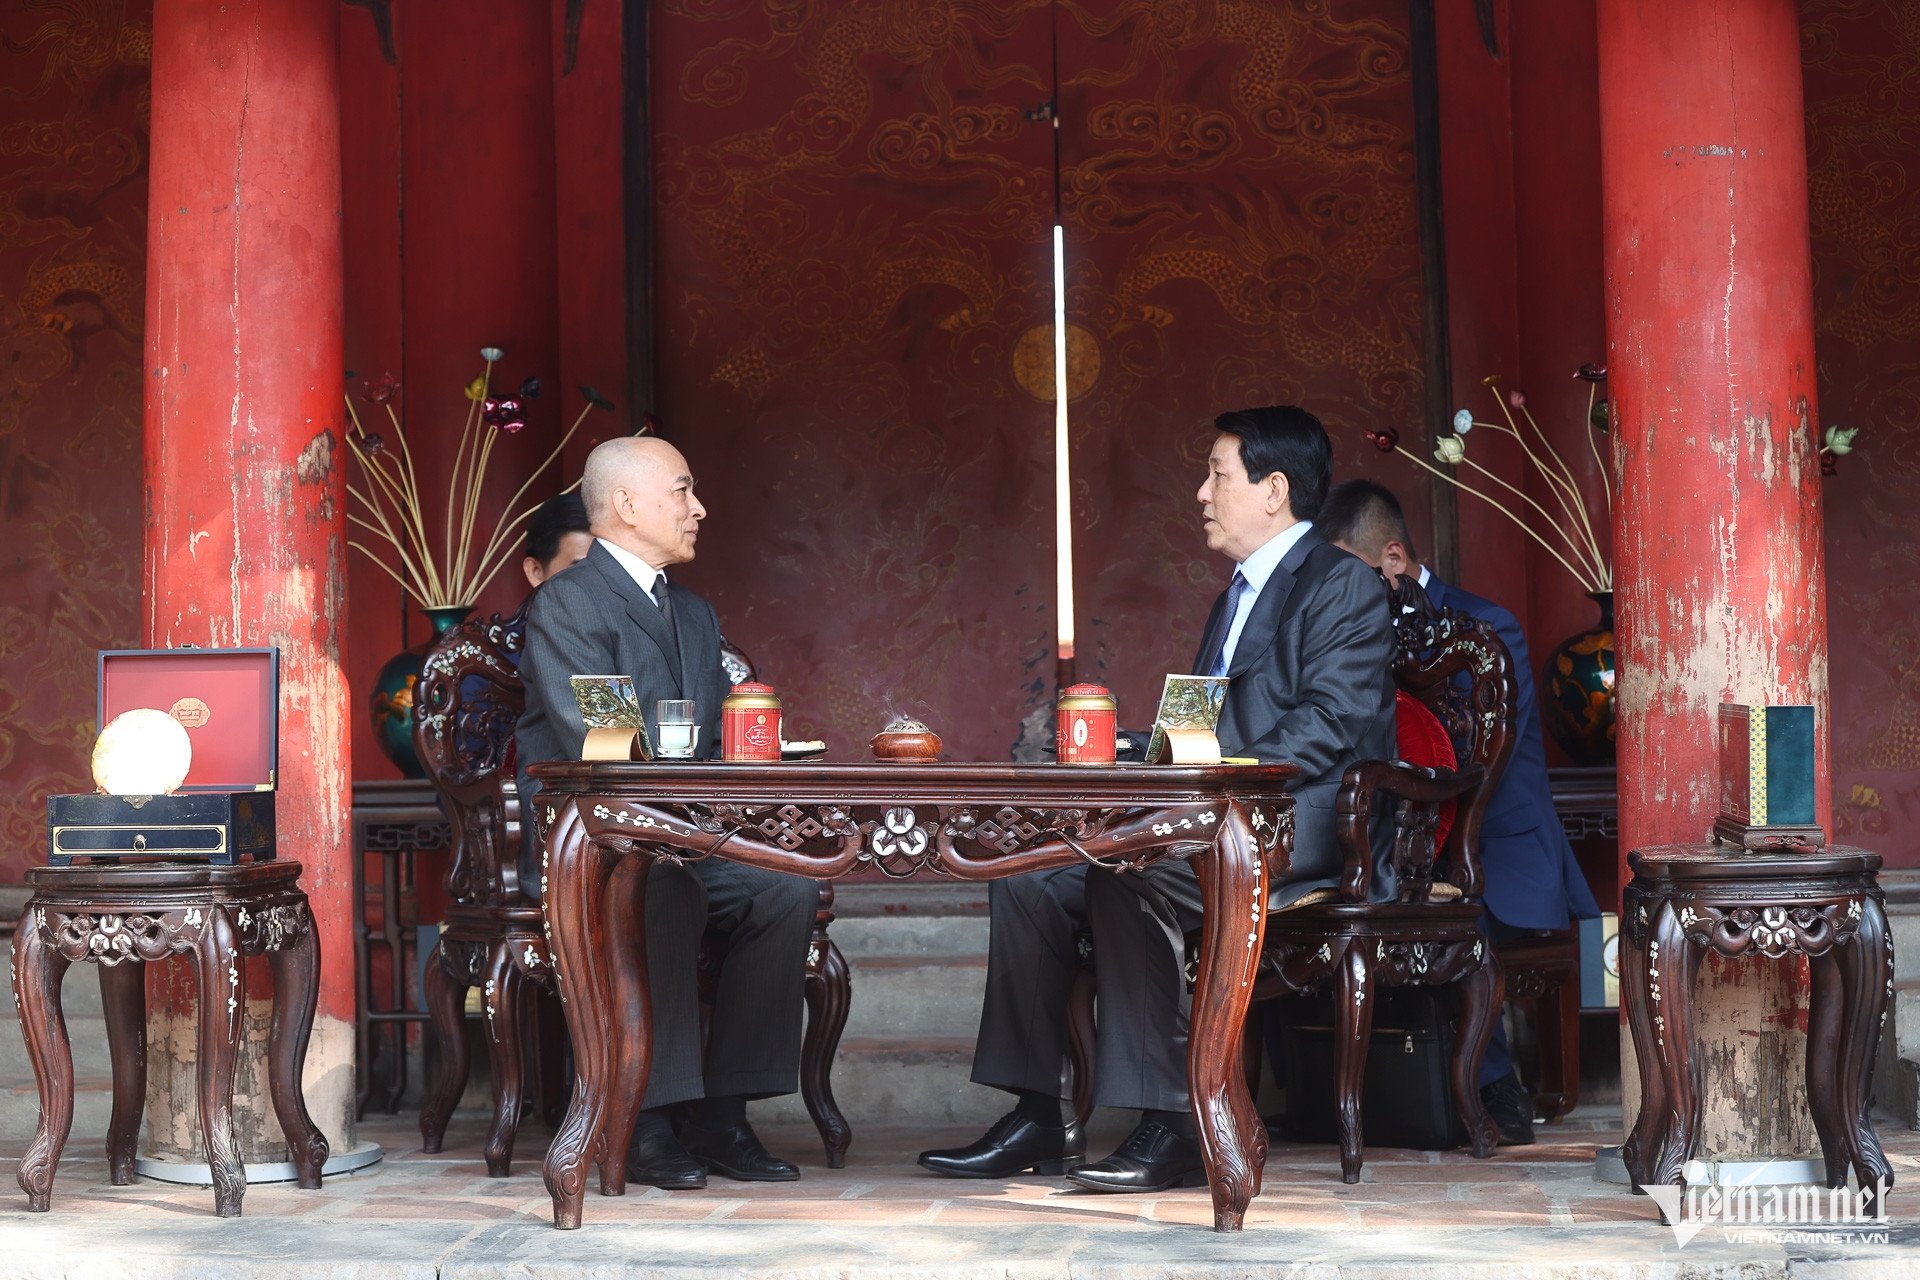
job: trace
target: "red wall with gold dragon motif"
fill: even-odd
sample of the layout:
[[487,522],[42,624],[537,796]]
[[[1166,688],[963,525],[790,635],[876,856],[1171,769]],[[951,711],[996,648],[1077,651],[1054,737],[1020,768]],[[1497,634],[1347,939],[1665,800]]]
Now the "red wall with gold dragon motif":
[[142,535],[141,418],[151,4],[146,0],[17,0],[0,8],[0,369],[0,712],[0,881],[19,883],[24,869],[45,859],[47,795],[92,788],[87,760],[95,732],[95,650],[139,645]]
[[1382,0],[1309,15],[1265,4],[1048,3],[1034,0],[939,7],[899,1],[748,7],[664,6],[653,15],[658,398],[667,431],[690,455],[712,514],[687,579],[712,597],[728,632],[784,692],[793,726],[854,757],[894,711],[926,717],[956,758],[1004,759],[1020,733],[1048,733],[1053,677],[1051,230],[1055,217],[1054,65],[1058,35],[1060,208],[1066,226],[1079,671],[1114,687],[1127,725],[1147,722],[1164,672],[1184,670],[1226,566],[1204,550],[1194,496],[1215,413],[1244,405],[1299,401],[1322,415],[1337,441],[1341,470],[1386,469],[1359,432],[1389,425],[1417,441],[1424,423],[1421,308],[1405,8]]
[[1856,448],[1825,481],[1832,705],[1835,837],[1883,852],[1894,865],[1920,866],[1920,614],[1914,588],[1920,580],[1920,547],[1914,512],[1920,508],[1920,77],[1920,8],[1858,0],[1807,0],[1802,9],[1820,418],[1824,425],[1861,429]]
[[[1052,28],[1039,0],[946,4],[662,4],[654,9],[659,401],[668,430],[693,456],[714,516],[688,580],[714,597],[728,629],[787,695],[796,731],[826,736],[844,758],[896,710],[930,717],[956,755],[998,758],[1044,718],[1052,678],[1051,431],[1047,230],[1053,221]],[[1299,398],[1327,417],[1341,461],[1408,491],[1423,526],[1426,494],[1405,463],[1361,451],[1361,424],[1419,432],[1422,368],[1404,5],[1372,0],[1321,6],[1064,0],[1059,6],[1062,208],[1068,232],[1081,671],[1113,684],[1128,724],[1145,719],[1163,671],[1184,664],[1222,569],[1201,548],[1191,501],[1207,418],[1230,403]],[[140,377],[149,5],[142,0],[17,0],[0,17],[0,513],[8,551],[0,584],[0,881],[40,858],[46,794],[86,785],[95,649],[138,643]],[[575,382],[591,381],[624,402],[615,282],[624,272],[608,121],[618,110],[618,9],[591,2],[573,31],[565,1],[514,0],[512,29],[454,24],[457,7],[366,0],[343,16],[351,365],[417,382],[425,444],[483,340],[513,347],[514,371],[550,375],[539,433],[556,431]],[[1822,421],[1865,429],[1828,489],[1837,832],[1920,866],[1911,820],[1920,801],[1920,649],[1911,512],[1920,495],[1920,366],[1913,355],[1920,279],[1920,205],[1910,190],[1920,102],[1896,55],[1920,58],[1920,20],[1864,0],[1807,0],[1804,17]],[[1498,6],[1501,56],[1488,55],[1465,7],[1439,7],[1455,396],[1468,400],[1488,371],[1520,377],[1555,422],[1584,396],[1550,384],[1597,350],[1598,269],[1590,3],[1547,14]],[[1464,582],[1516,605],[1542,651],[1590,615],[1561,572],[1462,503]],[[355,559],[349,664],[355,692],[400,641],[393,591]],[[356,774],[387,772],[357,731]],[[408,185],[441,189],[440,211],[402,195]],[[463,97],[437,92],[436,77],[479,88]],[[525,266],[544,238],[558,260]]]

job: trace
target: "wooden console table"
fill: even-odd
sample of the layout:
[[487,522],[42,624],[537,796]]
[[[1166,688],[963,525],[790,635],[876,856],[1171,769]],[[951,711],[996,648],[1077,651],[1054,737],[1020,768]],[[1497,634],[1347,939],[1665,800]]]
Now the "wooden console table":
[[195,865],[34,868],[26,873],[32,895],[17,926],[14,943],[16,999],[41,1102],[38,1128],[16,1174],[32,1211],[46,1211],[59,1160],[71,1127],[74,1099],[73,1065],[60,998],[62,979],[75,961],[98,964],[113,1073],[113,1106],[107,1143],[111,1184],[132,1184],[146,1085],[146,1007],[142,965],[178,952],[192,955],[198,985],[197,1096],[200,1125],[219,1217],[239,1216],[246,1178],[232,1134],[232,1093],[246,1001],[243,956],[266,954],[275,984],[268,1057],[270,1094],[302,1188],[318,1189],[329,1145],[306,1111],[300,1080],[319,989],[318,944],[307,896],[298,888],[299,862],[271,861],[232,867]]
[[1260,1186],[1268,1139],[1240,1066],[1242,1029],[1265,929],[1269,887],[1282,877],[1290,857],[1293,810],[1285,785],[1298,771],[1291,765],[1183,767],[881,763],[806,765],[556,763],[533,768],[546,787],[536,807],[546,837],[543,910],[576,1061],[577,1087],[545,1162],[545,1179],[558,1229],[580,1226],[588,1160],[597,1159],[601,1194],[625,1193],[625,1156],[649,1070],[650,1035],[643,932],[646,874],[654,858],[686,861],[718,856],[767,869],[826,879],[869,867],[895,879],[923,872],[977,882],[1084,861],[1123,872],[1164,856],[1192,858],[1199,873],[1205,910],[1189,1040],[1190,1091],[1213,1198],[1215,1230],[1235,1231]]
[[[429,1015],[409,997],[409,980],[417,950],[404,923],[404,905],[414,895],[416,855],[449,849],[452,832],[430,783],[422,779],[357,780],[352,784],[353,878],[353,935],[355,948],[357,1116],[364,1116],[372,1103],[376,1080],[376,1047],[387,1049],[381,1103],[387,1114],[396,1114],[407,1088],[406,1026],[427,1021]],[[366,861],[369,856],[380,856],[380,921],[377,929],[368,923]],[[389,967],[384,1000],[375,1002],[372,950],[384,947]]]
[[1694,987],[1700,959],[1710,949],[1724,956],[1808,957],[1812,979],[1806,1067],[1808,1105],[1822,1145],[1829,1188],[1843,1187],[1850,1167],[1863,1190],[1893,1180],[1868,1114],[1875,1055],[1892,986],[1893,950],[1877,880],[1880,856],[1842,845],[1808,853],[1751,853],[1716,845],[1683,845],[1634,850],[1628,858],[1634,876],[1625,891],[1620,976],[1643,1091],[1639,1117],[1621,1153],[1631,1177],[1638,1185],[1684,1184],[1684,1163],[1696,1155],[1701,1113],[1693,1024]]

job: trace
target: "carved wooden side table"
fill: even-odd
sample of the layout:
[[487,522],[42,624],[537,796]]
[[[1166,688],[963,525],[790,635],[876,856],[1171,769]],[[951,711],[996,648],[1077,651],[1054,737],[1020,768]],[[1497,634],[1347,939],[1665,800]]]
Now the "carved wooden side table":
[[1830,847],[1813,852],[1753,853],[1715,845],[1638,849],[1628,859],[1635,876],[1625,890],[1620,980],[1642,1083],[1642,1109],[1621,1154],[1636,1184],[1684,1184],[1684,1163],[1695,1155],[1702,1115],[1692,1013],[1699,959],[1710,949],[1724,956],[1808,957],[1812,980],[1806,1071],[1809,1106],[1822,1145],[1829,1188],[1843,1187],[1850,1167],[1862,1189],[1894,1181],[1869,1117],[1871,1075],[1892,987],[1893,951],[1877,876],[1881,857],[1852,847]]
[[245,955],[267,955],[275,988],[268,1056],[270,1092],[302,1188],[318,1189],[329,1144],[308,1116],[301,1090],[301,1074],[316,1005],[319,976],[318,944],[308,900],[298,886],[300,863],[278,861],[231,867],[198,865],[38,868],[27,871],[32,893],[14,939],[15,995],[41,1102],[38,1128],[17,1172],[32,1211],[46,1211],[59,1159],[71,1128],[74,1100],[73,1067],[60,996],[63,978],[73,962],[95,962],[99,967],[113,1078],[113,1103],[107,1146],[111,1183],[131,1185],[146,1087],[146,1006],[141,964],[175,953],[191,954],[199,987],[197,1089],[200,1124],[220,1217],[239,1216],[246,1182],[232,1132],[232,1092],[245,1008]]

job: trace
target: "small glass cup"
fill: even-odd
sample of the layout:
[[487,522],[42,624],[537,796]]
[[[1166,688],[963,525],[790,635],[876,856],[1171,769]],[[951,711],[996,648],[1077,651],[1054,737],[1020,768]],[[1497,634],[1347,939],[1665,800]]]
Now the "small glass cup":
[[694,754],[698,731],[695,701],[687,699],[660,699],[656,705],[658,732],[658,754],[664,759],[690,759]]

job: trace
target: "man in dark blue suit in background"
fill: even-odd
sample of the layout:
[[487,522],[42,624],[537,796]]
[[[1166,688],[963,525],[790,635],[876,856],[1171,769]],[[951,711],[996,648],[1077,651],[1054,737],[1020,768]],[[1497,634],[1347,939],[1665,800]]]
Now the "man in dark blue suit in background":
[[[1389,489],[1365,480],[1350,480],[1332,488],[1317,525],[1323,537],[1375,566],[1390,582],[1398,575],[1415,577],[1436,607],[1453,609],[1491,624],[1511,652],[1518,691],[1517,736],[1513,752],[1481,823],[1481,846],[1487,931],[1495,941],[1568,928],[1572,918],[1593,918],[1600,914],[1552,804],[1532,671],[1524,634],[1515,616],[1505,608],[1440,580],[1418,561],[1400,503]],[[1514,1072],[1503,1023],[1496,1023],[1494,1036],[1483,1059],[1479,1082],[1484,1103],[1499,1125],[1504,1145],[1532,1143],[1532,1101]]]

